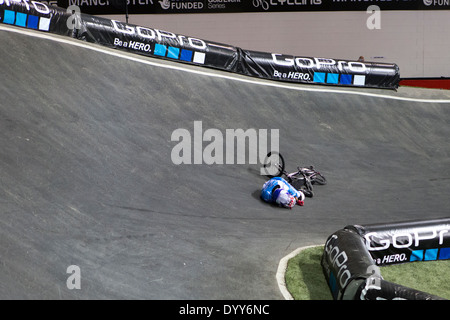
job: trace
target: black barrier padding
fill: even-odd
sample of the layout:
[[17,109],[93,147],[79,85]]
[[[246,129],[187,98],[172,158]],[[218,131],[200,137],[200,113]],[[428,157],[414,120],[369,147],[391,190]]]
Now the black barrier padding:
[[355,296],[355,299],[366,300],[446,300],[444,298],[421,291],[417,290],[397,284],[380,279],[374,281],[370,281],[370,284],[362,285],[359,289]]
[[384,64],[324,58],[306,57],[301,57],[272,53],[244,50],[240,65],[242,73],[247,75],[275,80],[290,82],[312,83],[326,85],[351,86],[389,88],[393,89],[397,88],[400,78],[399,69],[397,65],[393,64]]
[[373,260],[367,251],[361,237],[355,231],[343,229],[337,231],[329,237],[325,245],[321,263],[323,270],[332,294],[333,298],[337,300],[346,299],[353,299],[354,294],[358,289],[361,283],[370,276],[379,276],[376,267],[373,263]]
[[[443,260],[450,259],[450,218],[444,218],[431,220],[398,222],[390,224],[350,225],[336,232],[328,238],[322,258],[322,267],[334,299],[362,299],[367,300],[390,299],[421,300],[439,300],[443,298],[383,280],[376,265],[384,265],[420,261]],[[355,279],[359,279],[349,291],[347,282],[339,281],[345,269]],[[348,261],[336,259],[338,252],[346,252]],[[364,268],[369,268],[372,272],[363,273]]]
[[238,48],[222,44],[204,41],[204,40],[182,35],[175,34],[167,31],[128,24],[118,21],[82,14],[81,17],[82,24],[78,34],[79,39],[109,47],[142,55],[162,58],[184,63],[195,64],[201,66],[210,67],[235,72],[238,61]]
[[[399,69],[396,64],[353,61],[327,58],[305,57],[292,56],[280,54],[246,50],[232,46],[199,39],[153,28],[143,27],[112,20],[79,13],[72,10],[67,11],[61,8],[54,7],[38,2],[30,2],[23,0],[0,0],[0,14],[8,13],[8,18],[3,18],[0,22],[18,25],[22,27],[34,29],[35,24],[31,25],[24,21],[36,18],[49,23],[49,28],[39,28],[39,30],[73,37],[82,40],[113,48],[147,56],[222,70],[259,78],[287,82],[336,86],[393,89],[397,89],[400,81]],[[13,16],[19,17],[20,23],[14,21]]]
[[6,0],[0,0],[0,22],[6,24],[57,34],[66,36],[70,36],[73,32],[67,26],[67,21],[71,14],[67,13],[65,9],[49,6],[47,4],[35,1],[31,2]]

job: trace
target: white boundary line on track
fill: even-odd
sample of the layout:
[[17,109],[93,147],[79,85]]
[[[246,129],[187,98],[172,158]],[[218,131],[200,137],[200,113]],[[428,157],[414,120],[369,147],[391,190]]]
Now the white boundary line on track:
[[263,81],[259,80],[244,79],[222,74],[217,74],[210,72],[195,70],[181,66],[176,66],[155,62],[136,56],[137,57],[130,56],[110,48],[106,49],[96,47],[86,42],[70,38],[64,39],[59,36],[48,33],[42,33],[25,29],[21,29],[0,24],[0,30],[12,32],[30,36],[33,37],[71,45],[105,54],[148,65],[175,70],[212,77],[225,79],[247,83],[293,90],[309,92],[331,93],[340,94],[346,94],[380,98],[403,101],[426,103],[450,103],[450,100],[430,99],[422,99],[385,95],[372,93],[344,90],[338,90],[318,88],[308,88],[286,84],[272,83],[268,80]]
[[288,290],[286,286],[285,278],[285,274],[287,267],[288,261],[298,255],[303,250],[319,246],[321,245],[310,245],[312,246],[301,247],[295,250],[280,260],[276,275],[277,282],[280,290],[285,300],[294,300],[294,299]]

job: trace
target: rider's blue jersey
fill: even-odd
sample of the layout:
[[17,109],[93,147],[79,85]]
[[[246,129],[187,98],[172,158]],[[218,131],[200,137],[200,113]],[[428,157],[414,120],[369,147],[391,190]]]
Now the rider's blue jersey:
[[300,191],[297,190],[287,182],[284,178],[280,177],[274,177],[269,180],[264,184],[262,189],[261,192],[261,197],[264,201],[269,202],[275,202],[275,199],[272,198],[272,192],[277,185],[281,188],[285,190],[290,194],[295,197],[296,197],[300,198],[301,194]]

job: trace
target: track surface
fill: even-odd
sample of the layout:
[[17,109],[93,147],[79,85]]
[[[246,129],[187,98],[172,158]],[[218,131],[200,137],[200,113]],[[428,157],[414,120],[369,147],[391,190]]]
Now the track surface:
[[[282,299],[275,277],[279,260],[300,246],[323,244],[331,233],[349,224],[363,224],[444,217],[448,215],[450,187],[450,103],[416,102],[385,98],[376,94],[398,97],[450,100],[449,91],[400,88],[399,92],[354,90],[304,86],[274,87],[271,81],[242,82],[242,77],[202,68],[216,77],[191,72],[199,69],[146,58],[138,58],[166,66],[154,66],[116,56],[47,39],[41,39],[2,28],[0,32],[0,66],[2,82],[0,89],[0,299]],[[170,140],[173,130],[184,128],[193,133],[194,121],[202,121],[203,129],[214,128],[224,133],[226,129],[280,129],[280,150],[285,155],[288,169],[313,164],[327,176],[329,185],[316,188],[315,198],[306,200],[305,206],[287,210],[265,204],[259,198],[259,191],[266,178],[259,175],[259,165],[173,165],[170,153],[177,143]],[[81,268],[81,290],[69,290],[66,284],[70,264]],[[173,66],[183,67],[188,71],[166,68]]]

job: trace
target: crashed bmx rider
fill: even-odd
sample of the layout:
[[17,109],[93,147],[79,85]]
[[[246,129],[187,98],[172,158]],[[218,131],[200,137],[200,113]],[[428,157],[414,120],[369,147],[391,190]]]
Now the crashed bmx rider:
[[291,185],[287,181],[281,177],[274,177],[267,181],[263,186],[261,193],[261,198],[266,202],[271,203],[275,203],[283,207],[292,209],[296,204],[303,206],[304,202],[305,196],[303,192],[296,189]]

